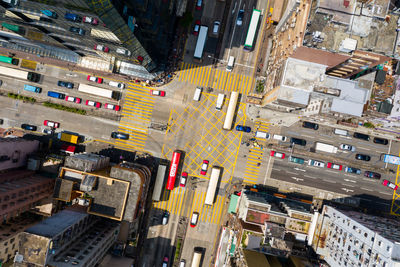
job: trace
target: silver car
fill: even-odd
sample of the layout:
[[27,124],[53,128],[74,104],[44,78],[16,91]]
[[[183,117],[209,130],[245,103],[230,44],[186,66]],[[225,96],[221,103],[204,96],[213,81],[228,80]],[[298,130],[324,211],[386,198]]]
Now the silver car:
[[340,147],[340,149],[354,152],[355,150],[356,152],[356,148],[354,146],[346,144],[342,144],[338,147]]

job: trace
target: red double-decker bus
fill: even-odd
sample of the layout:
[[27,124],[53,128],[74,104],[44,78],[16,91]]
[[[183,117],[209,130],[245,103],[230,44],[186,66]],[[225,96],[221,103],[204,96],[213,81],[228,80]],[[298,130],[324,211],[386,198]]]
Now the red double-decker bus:
[[177,174],[180,161],[181,153],[182,152],[177,150],[173,152],[172,158],[169,171],[167,184],[166,187],[167,190],[173,190]]

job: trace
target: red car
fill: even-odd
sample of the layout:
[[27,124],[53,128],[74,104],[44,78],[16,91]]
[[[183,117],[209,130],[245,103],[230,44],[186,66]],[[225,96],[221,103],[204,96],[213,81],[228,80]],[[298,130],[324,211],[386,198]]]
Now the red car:
[[206,175],[208,167],[209,161],[207,160],[203,160],[203,165],[202,163],[200,174],[202,175]]
[[164,97],[165,95],[165,91],[157,90],[150,90],[150,94],[155,96],[159,96]]
[[100,84],[103,83],[103,79],[98,77],[93,77],[95,76],[88,75],[87,78],[88,81],[92,81]]
[[270,152],[270,156],[282,159],[286,158],[285,157],[285,153],[283,153],[271,150],[273,151]]
[[197,0],[196,3],[196,8],[195,6],[196,10],[201,10],[202,6],[202,0]]
[[104,108],[108,109],[113,110],[119,111],[121,107],[119,105],[115,105],[107,103],[104,105]]
[[200,28],[201,22],[200,20],[196,20],[195,23],[193,31],[193,35],[197,36],[199,32]]
[[94,47],[95,50],[102,51],[108,53],[109,51],[109,47],[102,45],[96,44]]
[[80,98],[70,96],[66,96],[65,99],[65,100],[70,102],[79,103],[77,104],[81,103],[82,99]]
[[102,107],[101,106],[101,103],[93,101],[87,100],[86,101],[86,105],[91,106],[98,108]]
[[45,127],[46,126],[48,126],[54,128],[59,128],[59,125],[61,125],[57,122],[46,120],[44,122]]
[[398,189],[398,185],[395,184],[385,179],[384,179],[382,183],[382,185],[386,186],[394,190],[397,190]]
[[185,187],[188,176],[188,173],[186,172],[182,172],[180,181],[180,185],[181,187]]
[[327,164],[327,168],[338,170],[340,170],[338,171],[342,170],[342,165],[336,164],[329,162]]

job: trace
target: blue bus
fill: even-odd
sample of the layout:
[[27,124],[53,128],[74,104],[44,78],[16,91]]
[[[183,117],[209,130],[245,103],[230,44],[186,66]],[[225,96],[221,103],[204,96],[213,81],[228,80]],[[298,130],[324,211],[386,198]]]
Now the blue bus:
[[24,85],[24,90],[37,93],[41,93],[42,89],[42,88],[30,85]]
[[50,92],[49,90],[47,95],[50,97],[61,99],[65,99],[65,94],[60,93],[51,91]]

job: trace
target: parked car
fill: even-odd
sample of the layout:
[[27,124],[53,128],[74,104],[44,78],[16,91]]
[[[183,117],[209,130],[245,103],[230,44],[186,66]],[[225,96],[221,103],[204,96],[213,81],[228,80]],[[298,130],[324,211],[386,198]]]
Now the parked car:
[[197,224],[199,216],[199,213],[197,212],[193,212],[190,223],[190,225],[193,229]]
[[316,130],[318,130],[319,126],[317,123],[309,122],[305,121],[302,123],[302,127],[311,129]]
[[94,50],[102,51],[108,53],[109,51],[109,47],[102,45],[101,45],[98,44],[94,45]]
[[369,161],[371,160],[371,157],[369,155],[361,154],[356,154],[355,158],[358,160]]
[[150,90],[150,94],[155,96],[159,96],[164,97],[165,95],[165,91],[159,90]]
[[392,189],[392,190],[396,190],[398,189],[398,185],[395,184],[385,179],[384,179],[382,183],[383,185]]
[[300,145],[302,146],[306,146],[306,142],[307,144],[306,140],[292,137],[291,139],[290,137],[290,143]]
[[356,152],[356,148],[354,146],[346,144],[340,144],[340,149],[354,152],[355,150]]
[[84,29],[77,27],[73,27],[72,25],[69,30],[74,33],[81,35],[85,35],[85,31],[86,32]]
[[213,34],[218,34],[219,31],[220,21],[215,21],[213,25]]
[[200,20],[196,20],[194,26],[193,31],[193,35],[197,36],[199,33],[201,22]]
[[180,181],[180,185],[181,187],[185,187],[187,181],[188,175],[188,173],[186,172],[182,172]]
[[236,25],[241,26],[243,22],[244,12],[244,10],[239,10],[236,22]]
[[111,135],[111,137],[115,139],[119,139],[128,140],[129,138],[129,134],[124,133],[120,132],[112,132]]
[[308,165],[318,167],[323,168],[325,167],[325,163],[323,162],[311,159],[308,161]]
[[381,174],[375,172],[369,171],[365,171],[364,174],[364,176],[370,178],[379,179],[381,178]]
[[207,160],[203,160],[203,162],[201,168],[200,174],[202,175],[206,175],[209,163],[209,161]]
[[337,164],[330,162],[327,163],[327,168],[338,170],[340,171],[343,168],[342,165]]
[[98,25],[99,21],[97,18],[94,18],[86,16],[84,18],[83,16],[83,21],[84,23],[88,23],[94,25]]
[[300,164],[304,164],[304,161],[306,161],[302,158],[297,157],[293,156],[289,156],[289,161],[295,163]]
[[77,104],[81,103],[82,99],[77,97],[67,96],[66,95],[65,100],[70,102],[79,103]]
[[105,103],[104,108],[106,109],[118,111],[122,108],[118,105],[115,105],[107,103]]
[[96,107],[96,108],[100,108],[101,107],[101,103],[95,101],[87,100],[86,101],[86,105]]
[[37,126],[27,124],[23,124],[22,123],[21,128],[26,130],[35,131],[37,130]]
[[345,167],[345,172],[349,173],[353,173],[358,175],[361,174],[361,170],[357,168],[351,167],[347,167],[349,166]]
[[388,144],[388,140],[387,139],[375,137],[373,140],[373,142],[379,144],[386,145]]
[[242,131],[247,133],[251,132],[251,128],[247,126],[237,125],[236,128],[237,131]]
[[169,258],[165,256],[163,259],[162,266],[163,267],[168,267]]
[[196,3],[196,8],[195,6],[196,10],[201,10],[202,6],[202,0],[197,0]]
[[60,81],[62,80],[58,81],[57,85],[61,87],[65,87],[71,89],[75,88],[74,87],[74,83],[65,81]]
[[278,152],[273,150],[271,150],[270,155],[270,156],[282,159],[286,158],[285,157],[285,153]]
[[100,84],[103,83],[103,79],[101,78],[89,75],[87,77],[88,82],[89,81],[95,82]]
[[44,120],[44,125],[47,126],[54,128],[59,128],[59,125],[61,125],[57,122],[46,120]]
[[109,84],[111,86],[116,87],[120,89],[124,89],[125,88],[125,84],[123,83],[118,82],[114,81],[110,81]]

